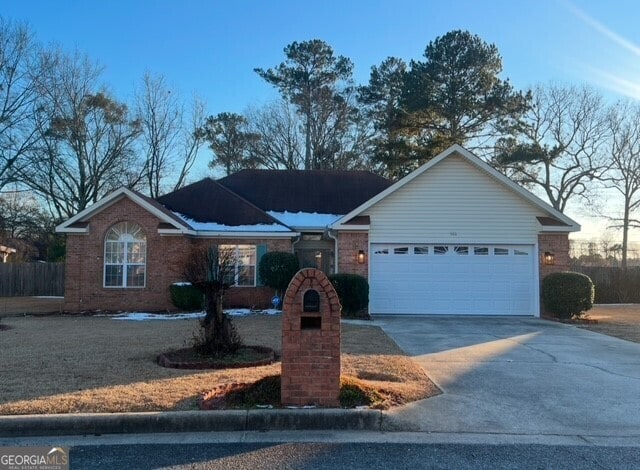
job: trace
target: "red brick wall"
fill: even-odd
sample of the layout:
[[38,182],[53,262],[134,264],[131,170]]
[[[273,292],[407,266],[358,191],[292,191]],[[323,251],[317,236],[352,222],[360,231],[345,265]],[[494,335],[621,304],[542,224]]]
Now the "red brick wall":
[[[338,273],[342,273],[357,274],[368,278],[368,264],[369,260],[368,243],[368,232],[338,232]],[[364,264],[358,264],[357,259],[358,250],[363,250],[365,254],[365,260]]]
[[[298,272],[291,282],[284,297],[282,327],[282,405],[302,406],[312,404],[323,406],[339,406],[340,370],[340,323],[341,309],[337,295],[332,285],[321,271],[308,267]],[[303,295],[310,289],[315,289],[320,295],[320,311],[316,313],[303,312]],[[301,329],[301,316],[321,316],[321,329]]]
[[[567,233],[550,233],[538,235],[540,290],[540,311],[542,315],[546,315],[542,298],[542,280],[549,274],[556,272],[570,271],[569,241]],[[544,265],[544,255],[546,251],[554,254],[554,265]]]
[[[540,282],[547,275],[554,272],[568,271],[570,268],[569,241],[567,233],[549,233],[547,234],[539,234],[538,238],[540,277]],[[544,255],[546,251],[554,254],[554,265],[544,265]]]
[[[196,239],[183,236],[160,236],[157,231],[160,220],[129,199],[124,198],[93,216],[90,220],[88,234],[67,234],[65,294],[65,311],[110,310],[143,310],[152,311],[175,310],[170,300],[169,287],[173,282],[184,280],[184,263],[193,245],[226,243],[233,244],[266,244],[269,251],[291,251],[291,240],[256,240],[252,239],[242,240]],[[147,239],[147,271],[146,286],[142,288],[103,288],[104,239],[108,230],[115,224],[124,221],[135,222],[144,229]],[[247,306],[268,307],[273,294],[272,290],[265,287],[239,287],[230,289],[227,293],[225,303],[231,306]]]

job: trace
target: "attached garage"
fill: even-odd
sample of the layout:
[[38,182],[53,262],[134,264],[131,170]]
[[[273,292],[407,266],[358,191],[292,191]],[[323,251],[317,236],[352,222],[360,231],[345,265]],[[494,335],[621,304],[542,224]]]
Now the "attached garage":
[[376,314],[430,314],[501,315],[534,315],[536,308],[535,274],[536,266],[533,245],[446,244],[372,244],[370,267],[370,312]]
[[[547,273],[569,269],[568,234],[581,229],[578,224],[511,180],[465,149],[456,145],[439,155],[339,220],[330,227],[338,233],[338,240],[343,239],[338,269],[345,273],[344,266],[358,249],[353,242],[357,232],[366,240],[369,284],[369,313],[374,314],[438,314],[540,316],[540,282]],[[542,261],[545,253],[555,262],[548,266]]]

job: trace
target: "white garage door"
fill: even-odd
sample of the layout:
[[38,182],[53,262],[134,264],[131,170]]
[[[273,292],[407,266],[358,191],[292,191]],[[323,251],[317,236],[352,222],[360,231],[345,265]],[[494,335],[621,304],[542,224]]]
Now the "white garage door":
[[447,314],[515,315],[534,315],[534,247],[530,245],[511,245],[377,244],[372,244],[370,260],[370,312],[374,314]]

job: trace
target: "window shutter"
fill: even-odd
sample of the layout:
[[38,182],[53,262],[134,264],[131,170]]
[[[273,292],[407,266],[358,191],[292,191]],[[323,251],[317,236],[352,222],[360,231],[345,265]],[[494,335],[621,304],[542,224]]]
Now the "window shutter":
[[256,248],[256,256],[257,264],[256,268],[257,278],[257,286],[264,286],[264,284],[261,278],[260,277],[258,268],[262,257],[267,251],[267,245],[257,245]]

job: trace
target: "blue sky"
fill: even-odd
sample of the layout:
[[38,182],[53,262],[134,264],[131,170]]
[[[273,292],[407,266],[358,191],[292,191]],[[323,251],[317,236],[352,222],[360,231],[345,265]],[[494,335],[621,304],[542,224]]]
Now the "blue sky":
[[[146,71],[166,76],[170,84],[187,97],[194,93],[204,98],[210,115],[225,111],[242,112],[248,106],[266,103],[276,98],[276,92],[253,72],[253,68],[274,66],[283,60],[283,48],[291,42],[319,38],[331,44],[336,53],[349,57],[355,64],[355,80],[364,84],[368,79],[370,68],[391,55],[407,60],[420,59],[428,42],[454,29],[467,29],[497,46],[503,58],[503,78],[509,78],[518,89],[553,80],[566,83],[588,83],[597,87],[611,100],[627,96],[640,98],[640,3],[636,0],[449,0],[445,2],[432,0],[324,0],[320,1],[178,0],[114,0],[106,1],[54,0],[1,0],[0,14],[6,18],[27,21],[40,41],[57,43],[67,50],[77,48],[105,66],[104,81],[117,98],[128,101]],[[576,208],[568,212],[584,224],[583,237],[599,236],[602,225],[585,217],[585,212]],[[200,161],[194,178],[207,174],[206,161]]]
[[453,29],[467,29],[497,46],[503,57],[504,75],[519,89],[550,80],[569,82],[587,82],[617,91],[608,92],[612,100],[623,92],[640,96],[640,90],[632,85],[640,82],[640,48],[640,29],[636,26],[640,13],[640,1],[607,1],[495,0],[491,1],[453,0],[441,2],[425,0],[371,1],[325,0],[319,2],[287,1],[115,0],[109,1],[35,0],[5,1],[0,12],[4,17],[27,21],[42,42],[57,42],[66,49],[78,48],[105,66],[104,80],[119,99],[127,100],[145,71],[162,74],[186,96],[194,92],[204,97],[212,114],[224,111],[242,112],[248,105],[259,104],[273,99],[276,93],[253,72],[254,67],[270,67],[283,60],[283,47],[291,42],[317,38],[327,41],[337,53],[351,58],[355,64],[355,81],[362,83],[367,81],[370,68],[389,56],[397,56],[407,60],[421,58],[427,42]]

